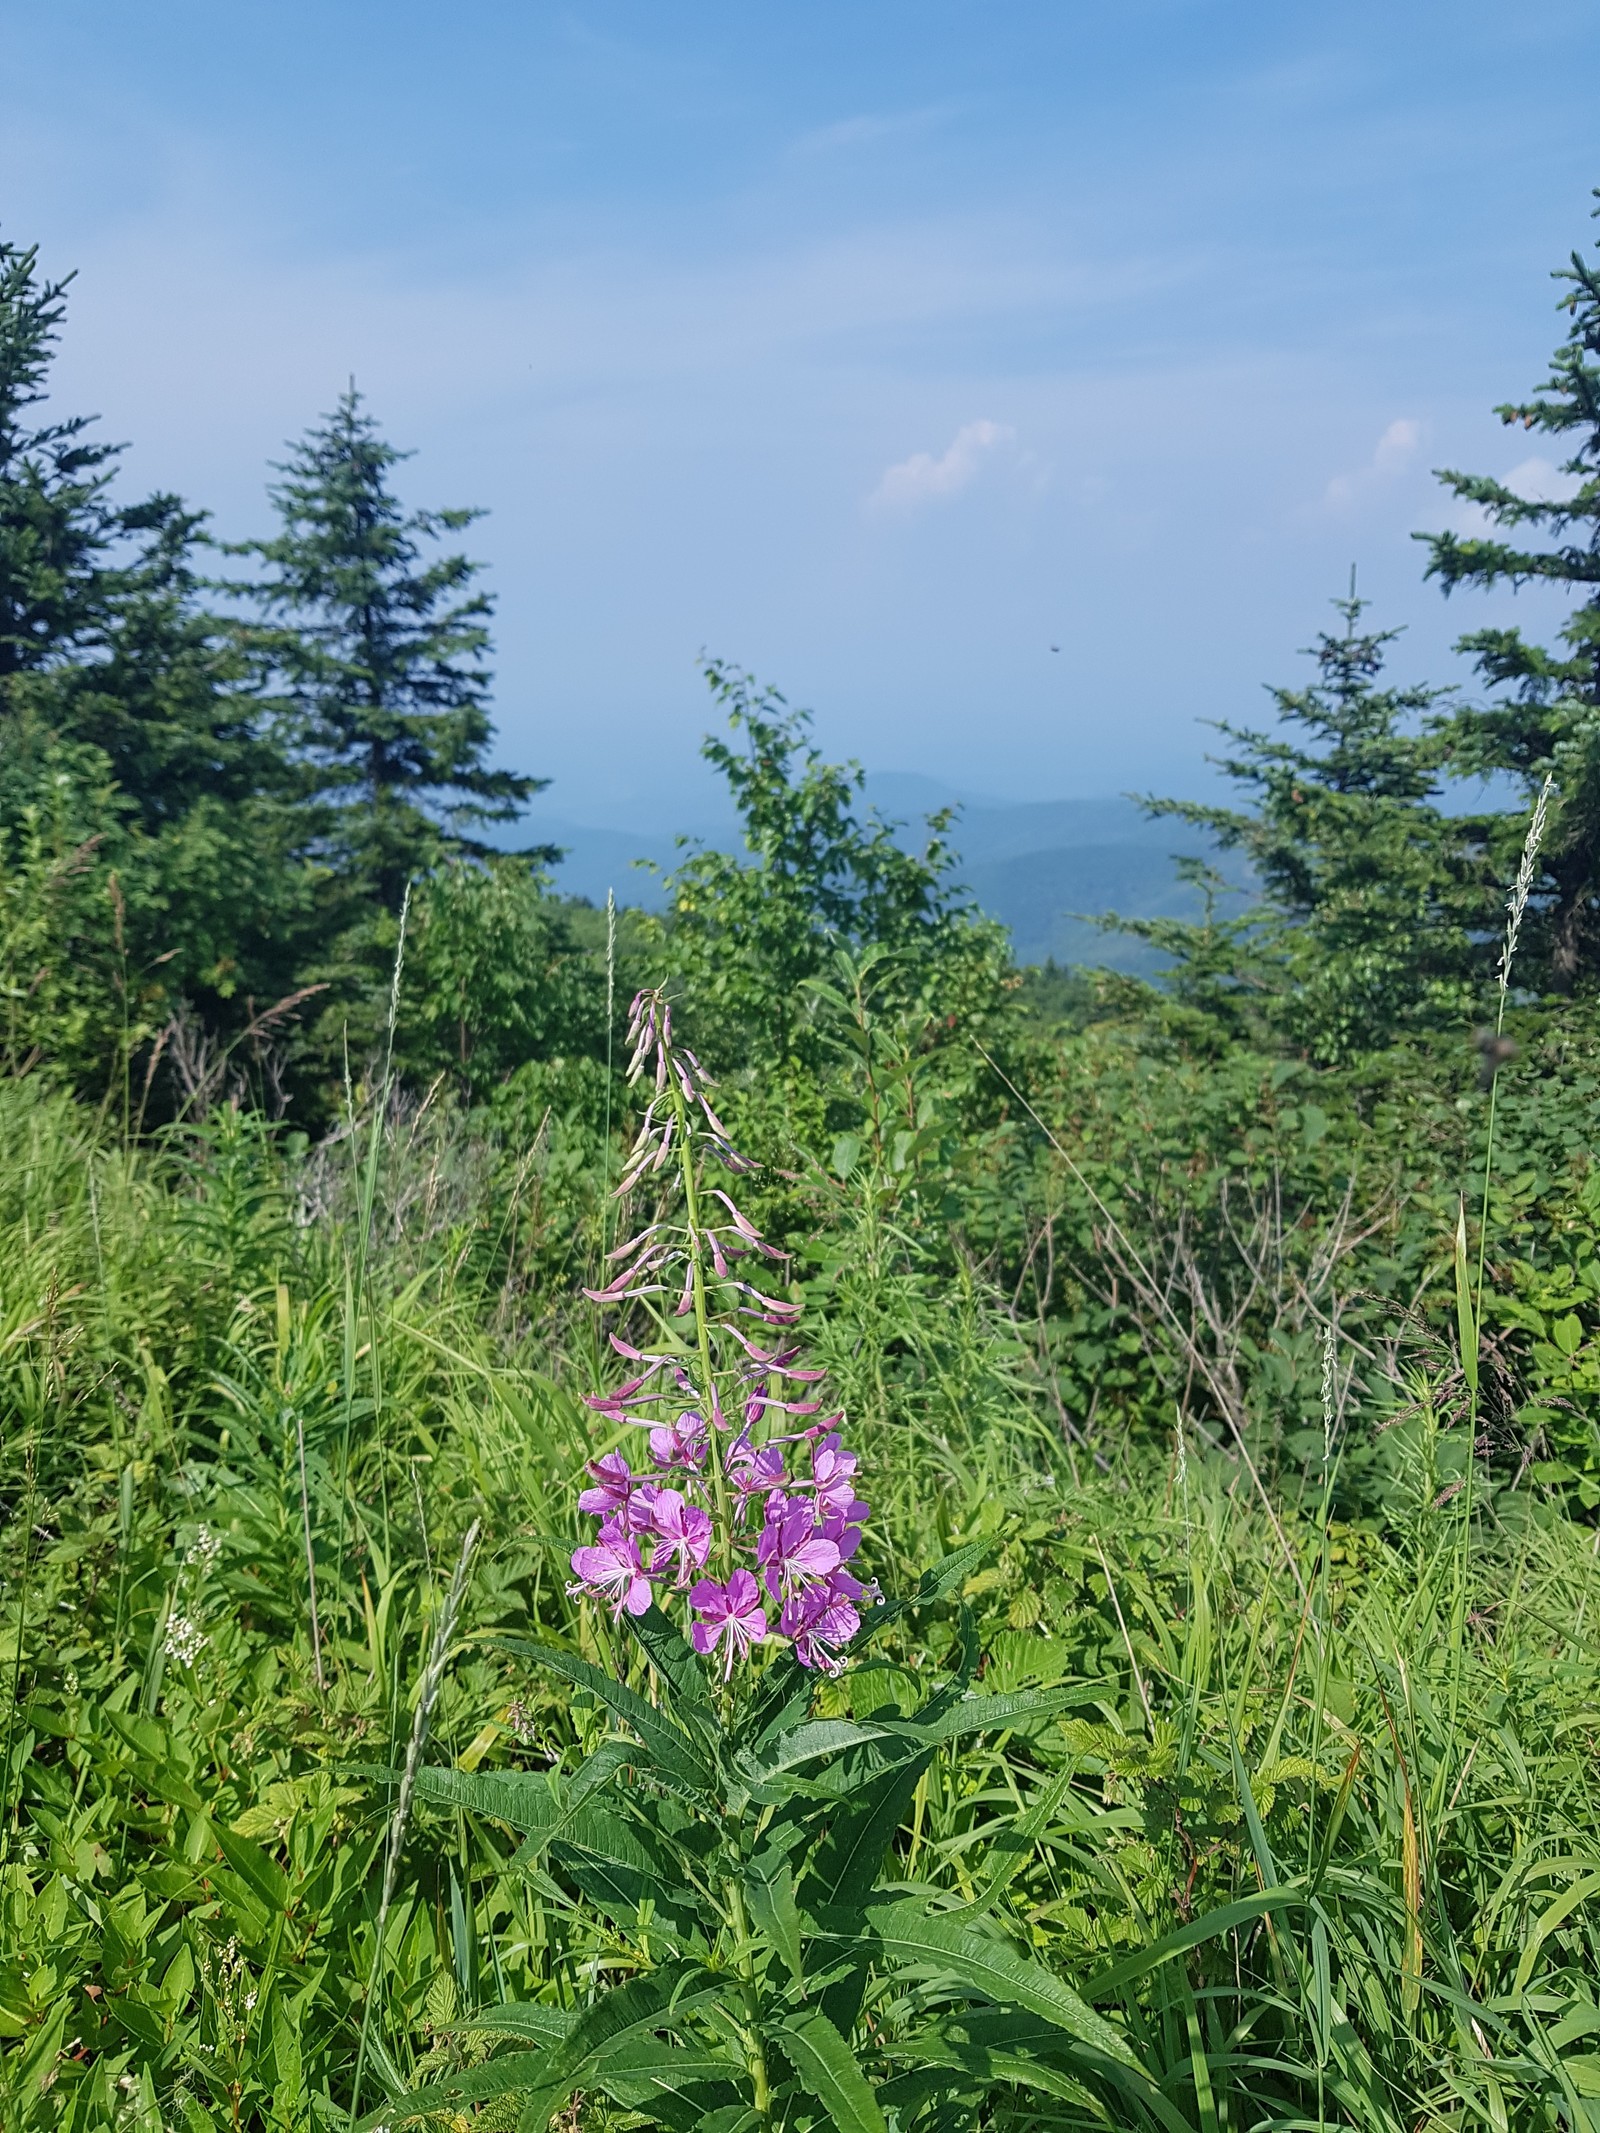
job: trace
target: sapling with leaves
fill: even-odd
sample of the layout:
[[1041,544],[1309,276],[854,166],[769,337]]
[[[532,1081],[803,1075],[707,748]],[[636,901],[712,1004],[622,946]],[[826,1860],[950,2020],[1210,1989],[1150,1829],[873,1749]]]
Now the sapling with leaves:
[[418,1771],[417,1797],[496,1820],[522,1834],[515,1865],[549,1894],[593,1909],[605,1937],[608,1990],[476,2011],[460,2027],[496,2048],[489,2060],[387,2104],[364,2123],[396,2125],[489,2098],[521,2098],[517,2125],[541,2133],[578,2093],[603,2095],[644,2125],[719,2133],[867,2133],[969,2125],[981,2104],[1020,2091],[1073,2099],[1124,2124],[1179,2129],[1190,2123],[1144,2069],[1129,2039],[1001,1929],[995,1911],[1044,1824],[1035,1810],[975,1900],[908,1877],[893,1844],[919,1784],[943,1748],[984,1733],[1028,1734],[1095,1690],[1083,1684],[981,1696],[971,1686],[978,1656],[970,1619],[960,1610],[953,1670],[906,1716],[894,1704],[858,1718],[812,1714],[818,1677],[839,1674],[907,1611],[947,1607],[987,1550],[961,1548],[925,1573],[909,1601],[887,1601],[855,1572],[869,1508],[857,1495],[858,1462],[798,1341],[799,1305],[751,1275],[780,1259],[724,1185],[755,1167],[731,1144],[700,1061],[675,1038],[669,1001],[649,992],[633,1003],[631,1077],[652,1084],[618,1196],[656,1195],[647,1220],[611,1256],[617,1274],[590,1297],[651,1333],[610,1339],[631,1375],[588,1403],[617,1433],[588,1464],[580,1505],[599,1525],[572,1555],[573,1595],[608,1608],[622,1644],[610,1669],[566,1649],[503,1641],[604,1709],[616,1727],[570,1772]]

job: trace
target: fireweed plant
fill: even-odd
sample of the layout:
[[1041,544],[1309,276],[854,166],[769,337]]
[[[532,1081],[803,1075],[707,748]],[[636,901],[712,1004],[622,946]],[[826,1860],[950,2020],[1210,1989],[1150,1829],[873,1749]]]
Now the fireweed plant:
[[631,1007],[629,1085],[653,1072],[653,1091],[616,1194],[624,1201],[670,1166],[676,1171],[681,1205],[676,1221],[663,1213],[609,1255],[619,1269],[608,1286],[584,1293],[603,1307],[671,1303],[676,1321],[692,1321],[693,1351],[645,1352],[611,1332],[611,1345],[638,1370],[612,1393],[589,1396],[588,1406],[614,1422],[648,1432],[649,1466],[636,1469],[626,1452],[614,1449],[592,1463],[579,1508],[602,1521],[594,1541],[573,1553],[574,1592],[605,1597],[616,1614],[643,1615],[656,1599],[687,1601],[694,1651],[717,1662],[722,1679],[774,1634],[788,1641],[801,1666],[836,1673],[861,1625],[860,1602],[878,1599],[846,1566],[856,1555],[870,1507],[855,1495],[856,1455],[841,1442],[842,1413],[820,1420],[824,1371],[803,1367],[792,1337],[800,1306],[767,1293],[744,1275],[746,1265],[783,1259],[723,1189],[706,1183],[703,1152],[735,1179],[755,1166],[735,1149],[710,1100],[711,1081],[690,1049],[673,1043],[671,1006],[659,993],[640,993]]
[[[462,2069],[361,2119],[368,2129],[491,2105],[486,2122],[538,2133],[554,2123],[708,2133],[939,2133],[981,2124],[1102,2122],[1180,2132],[1196,2123],[1142,2064],[1133,2042],[1000,1924],[1006,1893],[1061,1800],[1061,1777],[1002,1834],[1001,1864],[975,1896],[911,1878],[896,1839],[937,1757],[962,1740],[1002,1733],[1018,1754],[1094,1685],[976,1694],[977,1641],[959,1593],[988,1548],[960,1548],[926,1572],[908,1600],[887,1600],[852,1570],[869,1507],[856,1495],[857,1461],[795,1339],[799,1307],[751,1276],[779,1258],[720,1182],[754,1168],[731,1144],[698,1059],[674,1039],[669,1003],[654,991],[633,1003],[631,1080],[654,1082],[618,1195],[655,1194],[653,1217],[610,1256],[616,1274],[591,1299],[656,1324],[648,1346],[610,1335],[632,1374],[588,1405],[622,1434],[587,1466],[579,1505],[598,1525],[572,1556],[572,1594],[610,1610],[618,1658],[603,1668],[568,1649],[497,1640],[564,1681],[611,1726],[574,1766],[544,1772],[419,1769],[415,1797],[502,1823],[522,1837],[513,1863],[546,1897],[592,1922],[593,1953],[540,2000],[472,2010],[458,2025]],[[954,1665],[939,1681],[865,1652],[885,1630],[915,1611],[921,1644],[948,1642]],[[850,1666],[848,1717],[812,1715],[818,1679]],[[1230,1912],[1231,1924],[1274,1907],[1271,1891]]]

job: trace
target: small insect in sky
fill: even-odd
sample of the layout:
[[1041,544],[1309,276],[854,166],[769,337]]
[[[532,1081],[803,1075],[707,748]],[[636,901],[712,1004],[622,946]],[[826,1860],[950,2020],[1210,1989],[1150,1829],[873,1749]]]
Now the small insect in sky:
[[1060,648],[1059,645],[1052,644],[1049,649],[1054,653],[1059,653]]

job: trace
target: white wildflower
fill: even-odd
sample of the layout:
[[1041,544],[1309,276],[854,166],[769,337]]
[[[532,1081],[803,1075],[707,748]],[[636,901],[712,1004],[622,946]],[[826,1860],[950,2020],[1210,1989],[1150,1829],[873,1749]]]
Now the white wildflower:
[[202,1577],[212,1568],[221,1552],[222,1538],[202,1523],[185,1557],[186,1566],[195,1567]]
[[192,1666],[209,1639],[198,1625],[185,1616],[176,1613],[169,1617],[164,1643],[165,1654],[184,1666]]

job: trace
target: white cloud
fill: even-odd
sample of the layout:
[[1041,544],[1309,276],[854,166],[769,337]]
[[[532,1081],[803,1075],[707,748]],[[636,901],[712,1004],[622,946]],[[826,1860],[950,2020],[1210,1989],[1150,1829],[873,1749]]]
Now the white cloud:
[[1414,455],[1421,439],[1421,425],[1415,420],[1403,417],[1391,423],[1384,432],[1374,452],[1372,466],[1375,471],[1386,472],[1407,464]]
[[909,511],[960,493],[974,480],[987,456],[998,446],[1014,441],[1015,431],[985,418],[964,425],[941,456],[921,451],[889,467],[867,501],[869,509]]
[[1577,478],[1565,472],[1548,459],[1535,455],[1521,462],[1502,477],[1503,484],[1526,501],[1541,502],[1563,501],[1571,497],[1580,485]]
[[1359,469],[1333,477],[1327,485],[1324,502],[1337,509],[1349,508],[1364,493],[1394,478],[1411,463],[1421,442],[1422,431],[1420,422],[1410,418],[1398,418],[1390,423],[1380,437],[1369,461]]

